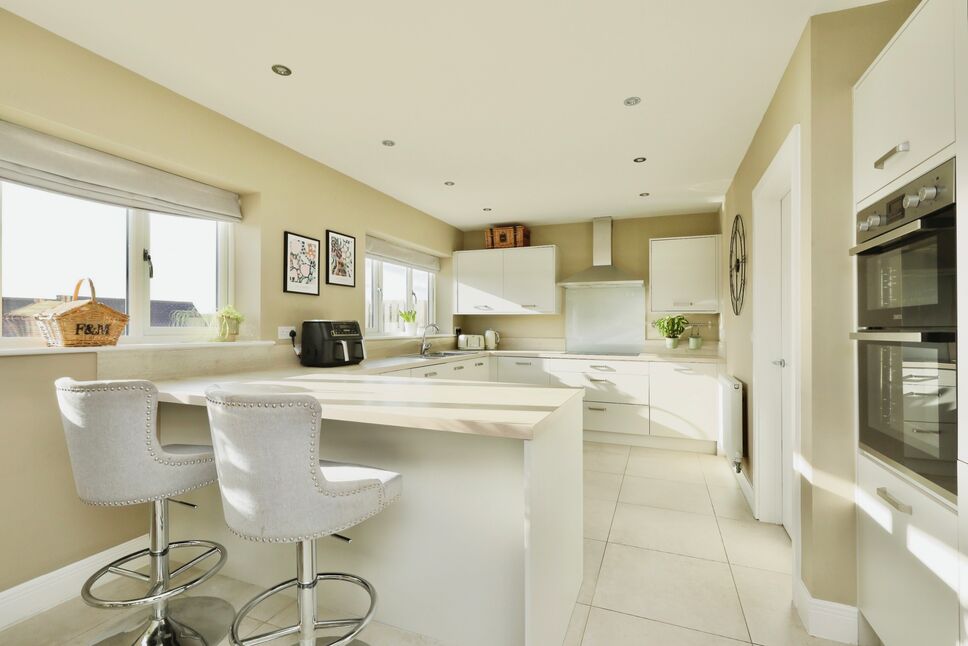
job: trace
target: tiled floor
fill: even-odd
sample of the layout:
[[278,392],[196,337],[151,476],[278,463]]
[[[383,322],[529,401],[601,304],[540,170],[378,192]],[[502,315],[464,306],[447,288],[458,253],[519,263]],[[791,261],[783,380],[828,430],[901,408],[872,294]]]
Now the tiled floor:
[[[564,646],[727,646],[752,643],[762,646],[821,646],[835,643],[808,637],[791,605],[791,544],[782,527],[755,522],[724,459],[696,454],[589,443],[585,444],[585,520],[584,579]],[[0,633],[0,646],[89,645],[126,614],[93,609],[77,598]],[[294,599],[283,596],[261,606],[242,627],[247,634],[262,633],[294,622]],[[432,640],[380,624],[372,624],[362,636],[367,646],[443,646]],[[217,575],[198,594],[220,597],[238,608],[259,591],[255,586]],[[130,581],[111,582],[111,594],[135,593]]]
[[807,636],[792,606],[791,543],[782,527],[756,522],[723,457],[603,444],[585,443],[585,577],[564,646],[726,646],[752,643],[763,646],[822,646],[836,644]]

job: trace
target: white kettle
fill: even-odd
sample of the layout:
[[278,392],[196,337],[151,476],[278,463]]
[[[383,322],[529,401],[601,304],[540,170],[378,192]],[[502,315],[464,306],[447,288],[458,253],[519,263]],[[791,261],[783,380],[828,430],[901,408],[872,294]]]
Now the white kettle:
[[484,332],[485,349],[490,350],[495,350],[497,346],[500,341],[500,335],[496,330],[489,329]]

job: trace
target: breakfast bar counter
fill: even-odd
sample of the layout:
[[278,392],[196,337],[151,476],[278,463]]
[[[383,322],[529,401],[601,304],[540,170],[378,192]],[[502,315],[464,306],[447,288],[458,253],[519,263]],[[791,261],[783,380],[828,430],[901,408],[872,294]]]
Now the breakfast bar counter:
[[[484,382],[421,380],[294,368],[281,370],[193,377],[157,382],[160,393],[159,420],[163,441],[209,442],[204,392],[214,384],[257,392],[304,393],[316,397],[322,405],[321,454],[328,460],[366,464],[403,474],[403,497],[380,515],[345,533],[354,541],[318,540],[320,570],[353,572],[371,581],[380,595],[375,620],[430,638],[428,643],[458,646],[544,646],[562,643],[582,580],[582,391],[578,389],[532,387]],[[292,546],[248,543],[232,535],[224,525],[218,488],[210,486],[185,497],[201,509],[173,507],[175,538],[203,535],[225,544],[230,552],[225,574],[266,588],[291,576]],[[337,585],[319,590],[322,605],[337,611],[357,613],[363,600]]]

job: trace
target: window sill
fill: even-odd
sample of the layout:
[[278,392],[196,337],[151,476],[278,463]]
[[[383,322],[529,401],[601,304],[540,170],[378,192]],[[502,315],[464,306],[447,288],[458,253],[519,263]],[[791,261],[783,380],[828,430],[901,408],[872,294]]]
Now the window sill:
[[121,343],[115,346],[83,347],[72,347],[22,346],[0,346],[0,357],[9,356],[53,355],[99,352],[150,351],[158,351],[188,349],[244,347],[263,347],[275,345],[274,341],[250,340],[246,341],[224,342],[203,341],[167,342],[155,342]]

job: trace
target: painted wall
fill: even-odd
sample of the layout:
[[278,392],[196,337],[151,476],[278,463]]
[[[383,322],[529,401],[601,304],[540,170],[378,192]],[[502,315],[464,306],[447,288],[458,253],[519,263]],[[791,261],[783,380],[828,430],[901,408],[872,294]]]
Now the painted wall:
[[[847,251],[853,240],[853,213],[851,183],[851,88],[916,5],[917,0],[892,0],[879,4],[814,17],[808,25],[727,194],[722,213],[722,228],[728,232],[734,215],[740,212],[746,221],[748,235],[755,235],[755,216],[752,212],[752,191],[792,127],[801,125],[802,220],[799,232],[802,272],[798,295],[801,308],[802,345],[801,436],[799,452],[811,468],[811,481],[801,474],[801,503],[802,579],[815,598],[853,605],[856,596],[855,565],[855,522],[852,492],[854,477],[854,350],[849,340],[852,306],[851,266]],[[752,304],[749,290],[741,316],[724,315],[728,371],[748,384],[747,397],[751,405],[756,389],[752,379]],[[769,429],[748,428],[748,439]],[[750,467],[755,470],[758,456],[751,450]]]
[[[635,276],[641,277],[649,284],[649,240],[653,238],[715,234],[720,233],[719,214],[708,213],[613,220],[613,265]],[[559,280],[592,266],[592,226],[590,222],[531,227],[531,245],[557,245],[559,258]],[[481,333],[488,328],[498,329],[504,339],[563,339],[565,335],[564,314],[525,316],[462,316],[460,324],[466,333]],[[696,323],[712,323],[710,328],[702,328],[701,335],[708,340],[719,340],[719,317],[715,315],[689,315],[689,321]],[[484,249],[484,233],[482,229],[464,233],[463,249]],[[650,338],[660,339],[661,335],[648,325],[647,332]],[[649,322],[657,317],[647,312]]]
[[[96,55],[0,9],[0,118],[242,194],[244,222],[236,228],[235,305],[248,316],[243,335],[275,339],[277,325],[295,325],[306,318],[364,318],[363,267],[358,263],[357,289],[322,285],[319,297],[282,293],[283,232],[287,230],[322,239],[327,228],[356,236],[359,258],[367,232],[410,244],[443,257],[461,246],[464,237],[459,230],[295,152]],[[18,532],[0,532],[0,590],[146,532],[144,510],[99,510],[83,506],[76,498],[60,424],[52,394],[52,379],[67,374],[94,379],[95,354],[58,357],[0,358],[0,407],[5,416],[0,432],[4,447],[0,507],[5,527],[18,527]],[[65,288],[77,278],[72,274],[64,276]],[[444,293],[441,304],[445,311],[451,301]],[[446,326],[450,322],[446,310],[441,316]]]

